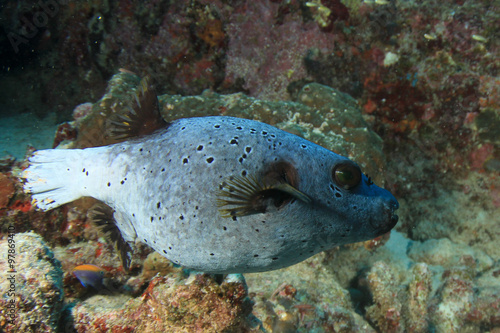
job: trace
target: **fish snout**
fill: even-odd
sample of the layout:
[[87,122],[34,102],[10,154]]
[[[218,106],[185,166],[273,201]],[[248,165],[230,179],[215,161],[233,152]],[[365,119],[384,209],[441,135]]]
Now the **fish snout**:
[[399,208],[399,204],[393,196],[390,200],[381,203],[380,208],[380,213],[373,217],[370,221],[371,226],[376,230],[378,235],[384,234],[390,231],[397,223],[399,219],[398,215],[394,212]]

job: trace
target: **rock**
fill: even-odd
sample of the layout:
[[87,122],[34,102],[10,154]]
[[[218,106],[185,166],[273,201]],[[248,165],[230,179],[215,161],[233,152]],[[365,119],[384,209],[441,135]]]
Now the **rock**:
[[492,268],[494,264],[494,260],[482,251],[478,249],[474,249],[463,244],[454,243],[445,237],[441,239],[430,239],[423,242],[412,242],[408,252],[408,256],[418,262],[424,262],[431,265],[439,265],[445,268],[449,268],[460,265],[477,267],[479,272],[483,272]]
[[[11,233],[6,239],[0,240],[0,271],[8,277],[0,279],[0,289],[2,293],[0,300],[0,330],[15,332],[57,332],[58,323],[63,305],[64,296],[62,282],[62,272],[60,263],[54,258],[53,254],[41,237],[33,233],[25,233],[15,234]],[[13,259],[12,263],[9,259]]]
[[210,275],[202,274],[193,274],[186,279],[182,274],[171,274],[165,277],[159,276],[153,278],[148,287],[141,297],[133,298],[122,295],[96,295],[75,305],[70,311],[72,320],[65,322],[65,328],[79,332],[103,332],[112,329],[118,332],[238,332],[244,331],[252,332],[252,324],[249,319],[251,311],[251,303],[247,296],[247,290],[244,280],[227,279],[219,285]]
[[367,277],[369,287],[373,297],[374,304],[370,306],[366,309],[367,313],[367,318],[376,324],[379,329],[384,332],[405,332],[405,323],[402,319],[402,305],[399,299],[400,295],[400,281],[393,268],[384,262],[380,261],[375,263]]

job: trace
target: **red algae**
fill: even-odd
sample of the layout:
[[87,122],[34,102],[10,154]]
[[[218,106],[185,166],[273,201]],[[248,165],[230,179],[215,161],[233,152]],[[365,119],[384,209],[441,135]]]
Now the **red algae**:
[[8,205],[15,192],[14,181],[9,178],[7,174],[0,173],[0,211],[3,209],[7,208]]

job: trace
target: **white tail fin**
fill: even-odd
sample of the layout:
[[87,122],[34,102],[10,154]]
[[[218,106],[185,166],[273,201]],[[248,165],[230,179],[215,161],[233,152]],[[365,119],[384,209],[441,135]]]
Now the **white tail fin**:
[[77,172],[82,159],[82,149],[50,149],[46,150],[37,151],[29,158],[30,166],[23,172],[21,177],[25,179],[24,190],[32,195],[34,205],[43,210],[49,210],[77,199],[83,195],[81,188],[75,184]]

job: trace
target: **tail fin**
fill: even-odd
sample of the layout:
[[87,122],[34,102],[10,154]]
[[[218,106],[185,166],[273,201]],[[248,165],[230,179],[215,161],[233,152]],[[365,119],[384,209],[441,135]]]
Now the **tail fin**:
[[25,180],[24,188],[25,192],[32,194],[33,204],[43,210],[49,210],[57,207],[77,199],[83,195],[77,186],[75,186],[75,175],[81,159],[80,149],[51,149],[37,151],[29,158],[30,166],[22,173],[21,177]]

